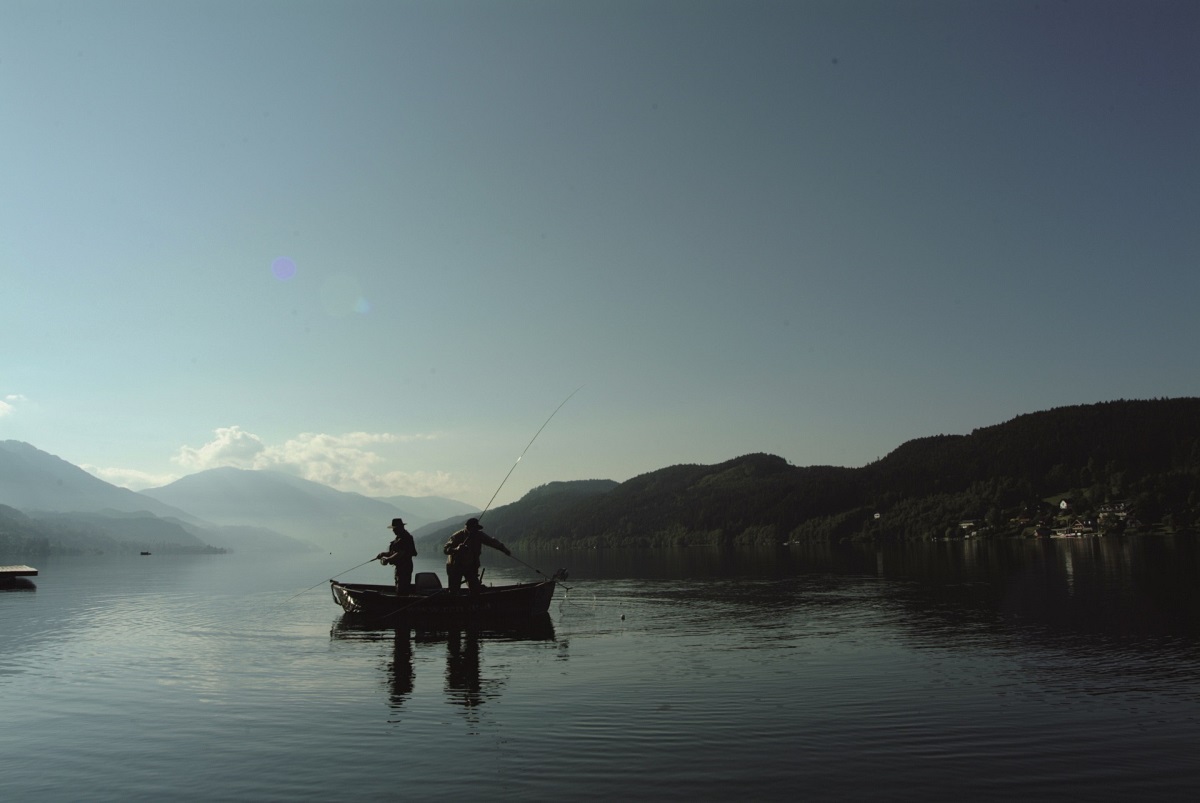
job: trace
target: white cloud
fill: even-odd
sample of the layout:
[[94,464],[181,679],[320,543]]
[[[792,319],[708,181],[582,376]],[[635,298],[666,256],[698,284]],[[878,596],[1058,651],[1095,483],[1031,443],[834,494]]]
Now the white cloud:
[[216,438],[198,449],[183,446],[174,460],[184,468],[198,471],[227,466],[242,468],[257,468],[256,462],[261,454],[266,451],[266,447],[258,436],[243,431],[237,426],[215,429]]
[[180,478],[175,474],[153,474],[132,469],[114,468],[105,468],[88,465],[80,465],[84,470],[101,479],[111,484],[137,491],[164,486]]
[[225,466],[259,470],[268,469],[282,471],[341,490],[373,496],[409,495],[415,496],[456,494],[463,490],[448,473],[437,471],[403,472],[390,467],[391,459],[379,453],[379,447],[437,439],[435,434],[402,435],[360,432],[337,435],[317,433],[303,433],[277,446],[267,444],[258,436],[234,426],[215,430],[213,440],[198,448],[184,446],[173,460],[186,469],[198,471]]
[[16,410],[16,406],[29,400],[21,394],[9,394],[0,399],[0,418],[13,414]]
[[400,495],[411,496],[441,496],[454,497],[467,490],[447,472],[407,472],[393,471],[382,475],[377,475],[373,489],[361,491],[366,495],[383,497]]

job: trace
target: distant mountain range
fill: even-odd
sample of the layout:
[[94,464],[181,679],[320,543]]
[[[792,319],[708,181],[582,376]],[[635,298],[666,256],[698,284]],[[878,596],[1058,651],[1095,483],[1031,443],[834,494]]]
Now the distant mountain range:
[[108,509],[133,512],[145,511],[161,517],[188,517],[185,512],[133,491],[109,484],[78,467],[22,441],[0,441],[0,503],[28,511],[73,512],[93,512]]
[[194,474],[161,488],[137,492],[108,484],[78,467],[23,442],[0,441],[0,507],[0,540],[0,555],[14,549],[42,551],[140,551],[150,549],[177,551],[235,550],[252,551],[321,549],[332,552],[349,550],[365,554],[380,551],[392,537],[386,528],[393,518],[404,518],[410,529],[449,517],[466,517],[478,509],[452,499],[395,497],[394,502],[412,502],[404,508],[393,502],[340,491],[282,473],[221,468]]
[[388,527],[393,518],[402,518],[411,532],[428,523],[432,518],[464,517],[476,512],[476,508],[455,500],[432,497],[422,498],[392,497],[398,501],[417,502],[403,507],[390,501],[340,491],[277,471],[257,471],[229,468],[218,468],[190,475],[163,487],[141,491],[143,495],[175,508],[184,509],[207,521],[219,524],[267,528],[310,542],[328,551],[346,549],[367,553],[381,550],[393,538]]
[[[550,483],[534,489],[517,502],[488,511],[483,524],[510,546],[586,546],[773,545],[804,540],[905,539],[960,536],[966,532],[1017,535],[1074,520],[1094,520],[1118,532],[1138,525],[1180,530],[1200,526],[1200,398],[1108,402],[1033,413],[965,435],[937,436],[907,442],[882,459],[861,468],[796,467],[773,455],[750,454],[713,466],[676,465],[620,482],[601,480]],[[420,544],[439,543],[478,510],[452,499],[398,497],[378,499],[342,492],[278,472],[216,469],[192,475],[167,486],[137,493],[107,484],[78,468],[22,442],[0,441],[0,557],[23,552],[146,548],[264,550],[318,549],[368,556],[386,546],[390,519],[403,517]]]

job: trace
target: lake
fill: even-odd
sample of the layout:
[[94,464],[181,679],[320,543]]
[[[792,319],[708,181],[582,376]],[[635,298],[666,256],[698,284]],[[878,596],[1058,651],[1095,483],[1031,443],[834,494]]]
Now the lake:
[[[1200,551],[1193,536],[972,542],[857,548],[782,547],[769,552],[674,551],[513,554],[548,574],[561,566],[572,572],[546,617],[518,627],[452,631],[368,628],[346,620],[330,598],[325,578],[389,583],[391,570],[373,564],[346,571],[367,556],[115,556],[32,559],[0,555],[0,563],[30,562],[41,570],[34,587],[0,592],[0,799],[47,801],[254,801],[456,799],[855,800],[1180,800],[1200,794]],[[537,579],[527,566],[487,553],[485,582]],[[416,570],[441,570],[438,560],[422,555]]]

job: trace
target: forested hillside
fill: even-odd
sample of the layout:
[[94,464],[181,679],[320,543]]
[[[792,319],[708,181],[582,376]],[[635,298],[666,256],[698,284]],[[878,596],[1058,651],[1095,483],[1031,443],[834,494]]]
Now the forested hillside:
[[969,534],[997,536],[1031,534],[1039,527],[1063,527],[1079,521],[1100,531],[1195,528],[1200,522],[1200,398],[1113,402],[1032,413],[967,435],[930,437],[908,442],[880,460],[861,468],[797,467],[769,454],[748,455],[713,466],[679,465],[642,475],[608,490],[591,487],[591,492],[571,499],[563,482],[487,515],[486,529],[512,545],[651,546],[698,544],[773,544],[801,540],[894,540],[957,537]]
[[0,505],[0,554],[27,556],[62,554],[135,553],[148,550],[176,553],[203,554],[221,553],[225,550],[208,545],[180,523],[158,518],[148,513],[134,514],[111,511],[87,514],[51,513],[27,514],[5,505]]

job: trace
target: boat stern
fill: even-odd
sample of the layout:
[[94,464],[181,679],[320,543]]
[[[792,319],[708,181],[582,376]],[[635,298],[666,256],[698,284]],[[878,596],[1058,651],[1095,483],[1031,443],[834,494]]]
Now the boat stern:
[[347,612],[352,613],[359,611],[360,607],[355,599],[354,594],[347,588],[334,580],[330,580],[331,593],[335,602]]

